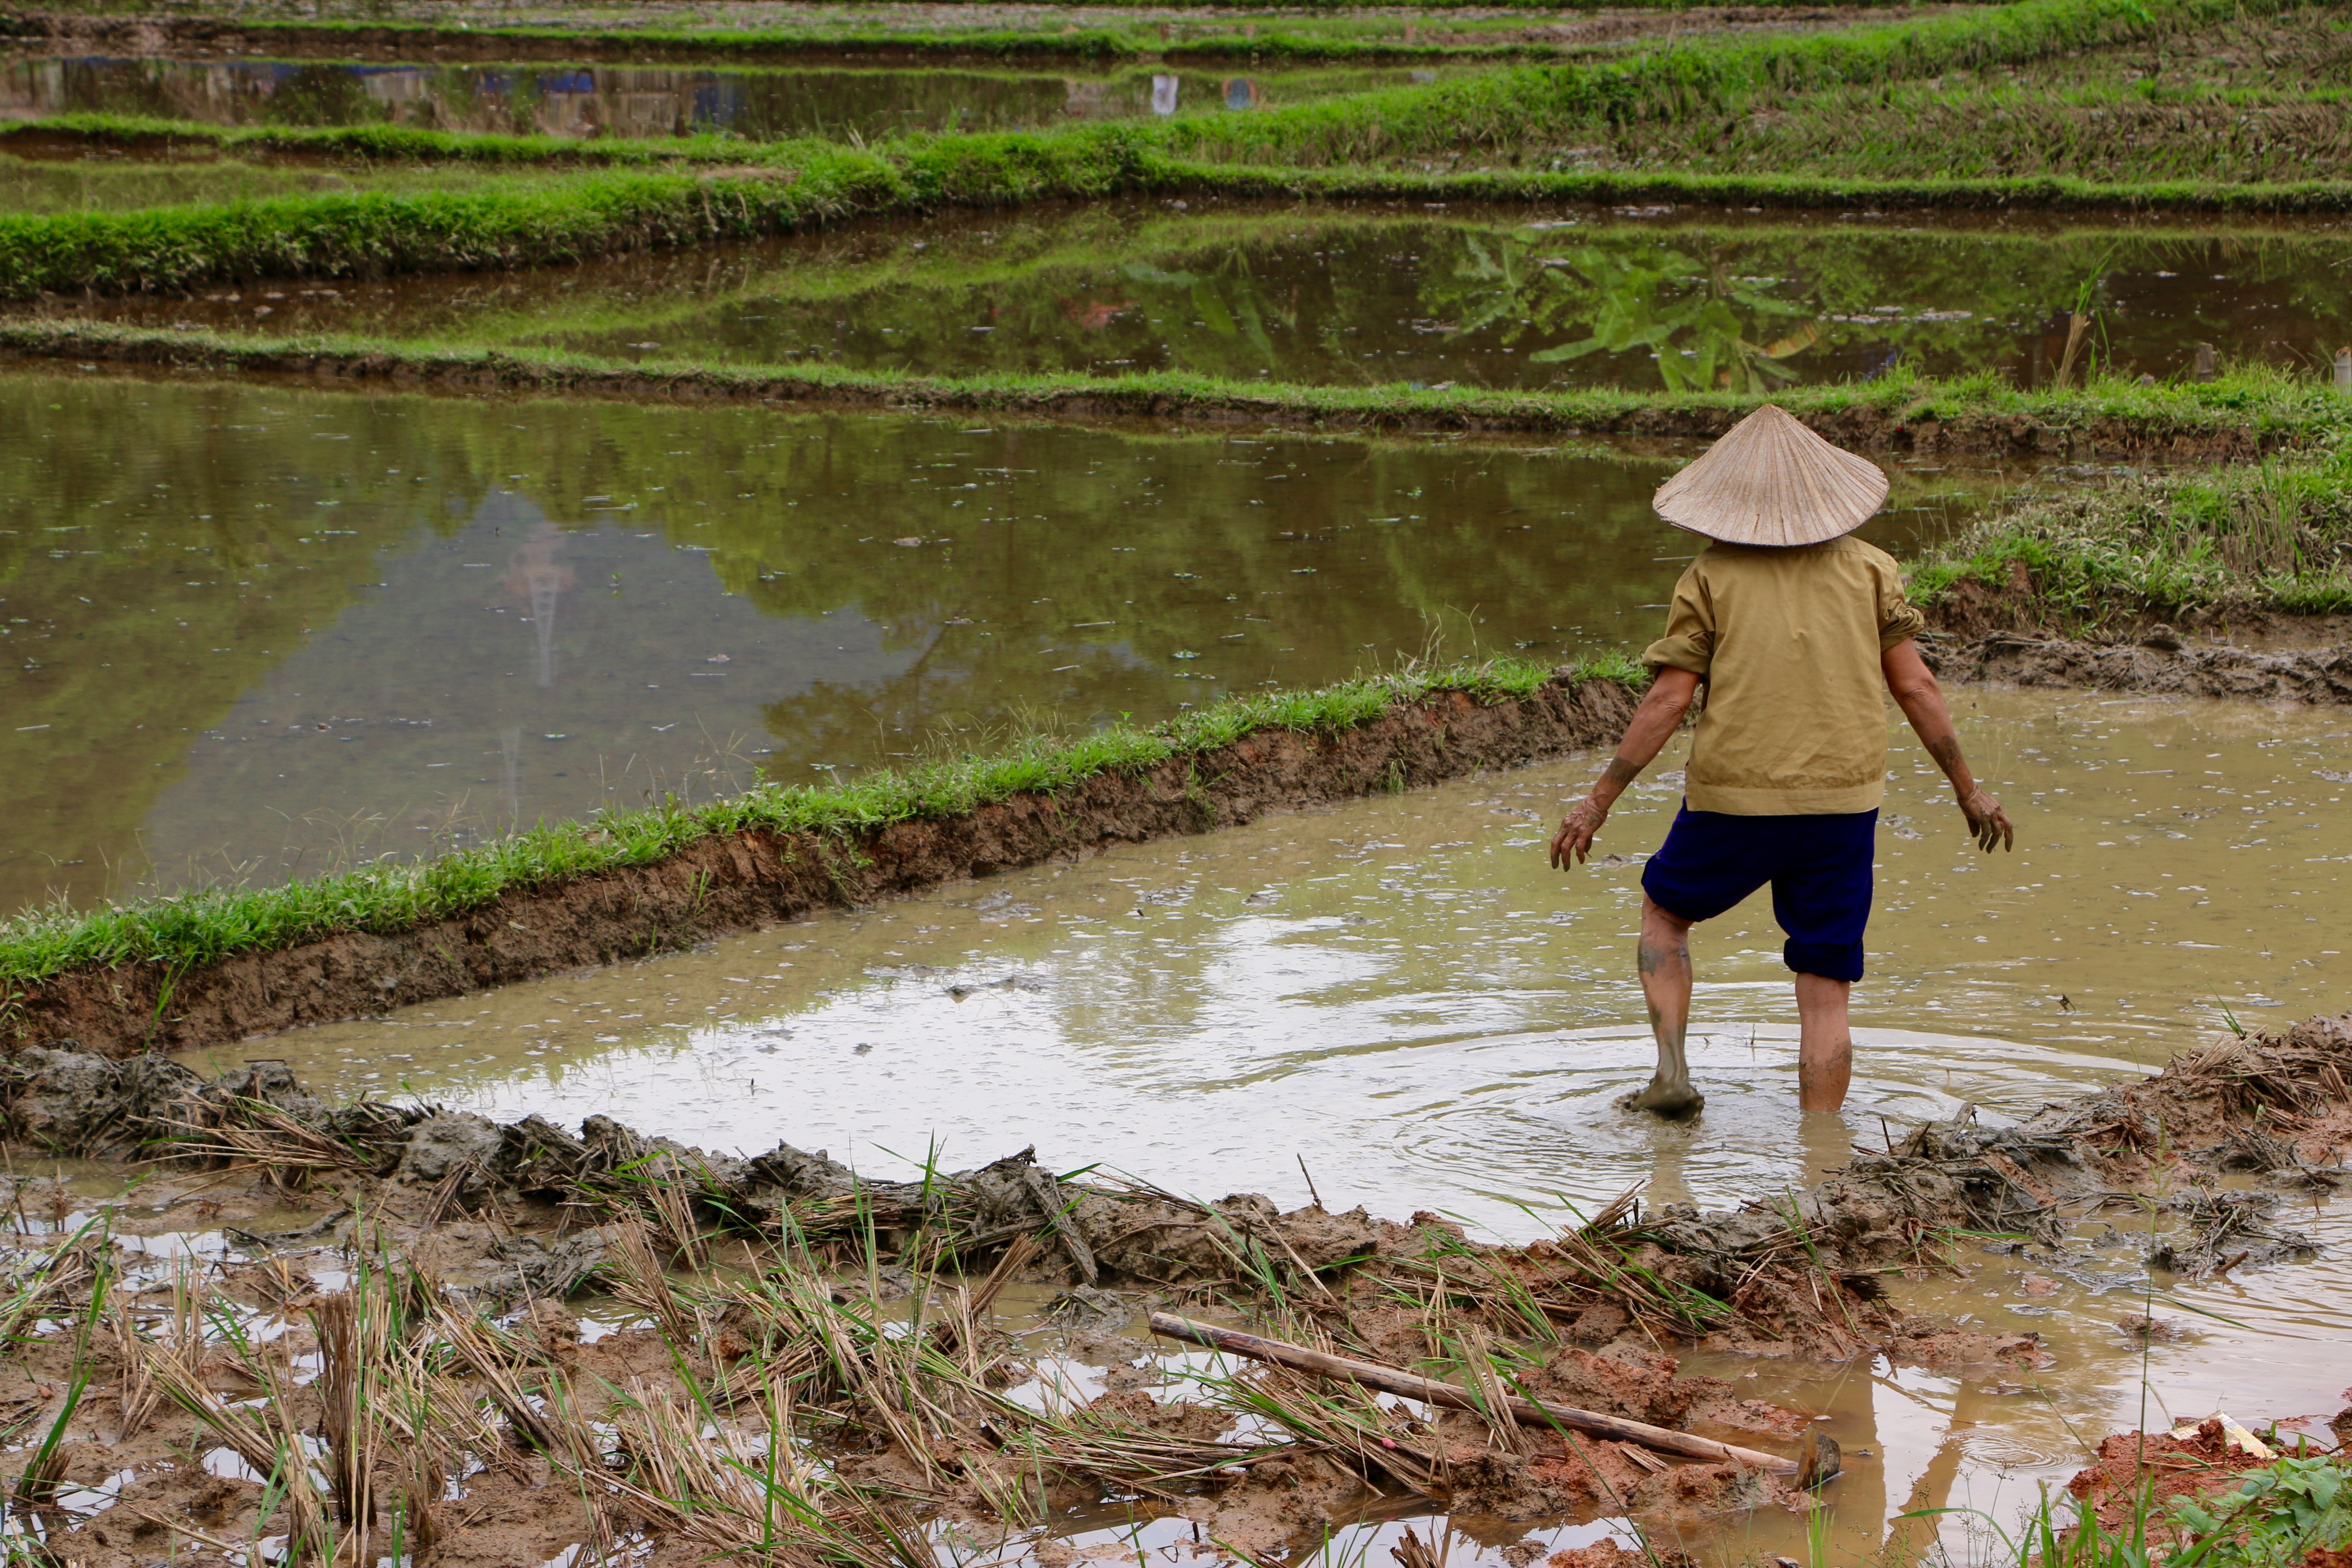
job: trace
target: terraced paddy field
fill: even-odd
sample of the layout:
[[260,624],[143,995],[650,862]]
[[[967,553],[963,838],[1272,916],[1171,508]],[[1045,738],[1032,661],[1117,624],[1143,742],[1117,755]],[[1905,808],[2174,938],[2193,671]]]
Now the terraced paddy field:
[[861,225],[856,230],[488,277],[215,287],[188,296],[55,302],[40,312],[54,319],[562,351],[610,361],[746,365],[819,364],[960,376],[1174,372],[1315,384],[1766,391],[1795,385],[1865,383],[1899,367],[1945,379],[1993,371],[2021,388],[2046,388],[2100,375],[2187,379],[2228,359],[2309,373],[2352,334],[2352,317],[2332,281],[2352,254],[2352,239],[2333,222],[2232,226],[1843,213],[1793,217],[1700,206],[1489,208],[1472,204],[1282,205],[1164,200],[1089,204]]
[[[2210,0],[2052,0],[1926,8],[329,4],[0,13],[0,1331],[26,1378],[0,1394],[0,1554],[34,1563],[833,1568],[1129,1562],[1580,1568],[2337,1568],[2351,1542],[2341,1170],[2352,1145],[2342,793],[2352,777],[2352,394],[2340,9]],[[1863,533],[1897,558],[1971,760],[2018,822],[2015,854],[1980,856],[1906,729],[1894,723],[1853,1093],[1841,1111],[1799,1112],[1780,940],[1759,900],[1698,931],[1697,1118],[1628,1112],[1651,1054],[1629,951],[1642,868],[1680,799],[1678,741],[1616,810],[1590,866],[1549,866],[1549,825],[1617,742],[1691,539],[1655,520],[1654,488],[1768,398],[1888,471],[1891,499]]]
[[[769,775],[804,781],[984,742],[1026,714],[1084,729],[1124,712],[1159,716],[1243,689],[1315,686],[1426,647],[1504,646],[1561,660],[1636,638],[1689,553],[1649,528],[1644,498],[1673,464],[1669,449],[1391,443],[928,419],[521,404],[497,415],[448,401],[11,378],[8,649],[16,656],[6,775],[26,786],[2,816],[20,826],[1,863],[16,903],[68,889],[79,901],[388,851],[404,855],[677,791],[705,800]],[[1873,535],[1905,549],[1949,529],[2005,477],[1983,468],[1911,477]],[[100,459],[76,435],[128,421],[147,432],[131,461]],[[121,679],[125,668],[174,671],[160,689]]]
[[354,64],[241,59],[231,62],[37,56],[0,63],[0,115],[22,120],[68,115],[134,116],[224,125],[352,126],[382,124],[447,131],[583,138],[885,136],[898,133],[1034,128],[1074,122],[1283,107],[1330,96],[1439,79],[1437,67],[1210,73],[1180,68],[1017,72],[1001,69],[774,68],[704,69],[615,66]]

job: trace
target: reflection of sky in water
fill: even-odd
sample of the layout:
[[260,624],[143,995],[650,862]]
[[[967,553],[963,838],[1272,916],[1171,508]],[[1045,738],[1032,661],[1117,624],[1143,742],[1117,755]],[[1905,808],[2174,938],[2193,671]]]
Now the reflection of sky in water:
[[[826,781],[856,767],[1001,744],[1005,729],[1153,719],[1245,689],[1319,685],[1410,650],[1513,647],[1542,659],[1641,637],[1681,563],[1664,554],[1645,501],[1666,459],[1590,449],[1008,426],[906,416],[539,403],[487,410],[453,401],[25,376],[23,395],[0,401],[0,471],[18,510],[0,524],[0,629],[12,725],[0,729],[0,910],[68,889],[79,901],[220,877],[255,882],[467,843],[509,826],[748,787],[755,766],[787,783]],[[1938,471],[1901,486],[1872,536],[1898,550],[1982,500],[1988,481]],[[135,423],[143,438],[100,454],[81,435]]]
[[[2352,968],[2317,944],[2352,920],[2338,865],[2352,834],[2316,770],[2338,771],[2352,748],[2330,715],[1962,692],[1970,747],[2020,818],[2024,853],[1979,858],[1915,746],[1897,751],[1882,852],[1872,977],[1860,990],[1858,1086],[1845,1117],[1804,1120],[1793,1110],[1791,1004],[1764,899],[1699,932],[1696,1071],[1711,1100],[1702,1121],[1677,1128],[1617,1113],[1610,1100],[1645,1077],[1652,1057],[1628,961],[1638,891],[1631,861],[1559,877],[1542,864],[1548,820],[1591,765],[1577,762],[1137,847],[723,943],[714,952],[575,975],[282,1039],[301,1074],[347,1089],[409,1082],[432,1098],[572,1122],[598,1110],[697,1144],[756,1152],[781,1139],[894,1172],[938,1140],[959,1166],[1031,1143],[1063,1169],[1101,1160],[1189,1192],[1263,1189],[1295,1202],[1303,1155],[1327,1201],[1396,1214],[1441,1205],[1511,1232],[1528,1228],[1511,1204],[1560,1193],[1585,1204],[1651,1177],[1654,1194],[1718,1204],[1794,1185],[1895,1125],[1974,1105],[2003,1118],[2151,1062],[2218,1026],[2217,1003],[2266,1024],[2331,1005]],[[1602,847],[1637,858],[1662,836],[1675,790],[1648,783],[1612,819]],[[2282,889],[2271,868],[2291,846],[2298,875]]]
[[255,817],[332,826],[339,804],[428,828],[457,820],[506,824],[570,816],[606,795],[628,802],[669,789],[705,798],[720,786],[741,787],[771,749],[761,710],[824,685],[870,688],[907,669],[921,650],[886,645],[884,629],[850,605],[825,616],[779,618],[716,588],[707,552],[676,544],[656,525],[559,528],[529,496],[503,490],[485,499],[454,536],[404,539],[380,555],[382,580],[258,679],[217,725],[231,742],[192,748],[183,777],[163,792],[143,825],[147,843],[161,847],[256,842]]
[[[306,1078],[347,1090],[410,1083],[430,1099],[504,1115],[607,1113],[692,1144],[758,1152],[782,1139],[898,1176],[932,1149],[956,1168],[1031,1143],[1059,1170],[1099,1162],[1201,1196],[1263,1190],[1288,1207],[1307,1199],[1301,1157],[1326,1203],[1396,1217],[1430,1208],[1520,1237],[1646,1179],[1652,1201],[1766,1202],[1916,1120],[1974,1103],[1992,1121],[2142,1068],[2221,1029],[2217,1005],[2267,1026],[2340,1005],[2352,968],[2327,942],[2352,924],[2352,825],[2339,810],[2352,740],[2340,714],[2048,693],[1956,692],[1968,746],[2021,823],[2021,854],[1979,858],[1914,745],[1899,742],[1882,836],[1872,976],[1857,993],[1857,1085],[1843,1117],[1801,1118],[1793,1108],[1793,1026],[1778,939],[1761,899],[1696,934],[1703,1119],[1675,1128],[1612,1109],[1651,1066],[1630,965],[1636,861],[1662,835],[1675,795],[1669,778],[1640,786],[1611,819],[1602,847],[1629,858],[1559,878],[1541,859],[1550,817],[1593,770],[1590,757],[990,879],[856,915],[818,918],[674,958],[586,973],[271,1041]],[[1831,1369],[1693,1353],[1687,1369],[1736,1379],[1740,1394],[1827,1414],[1850,1465],[1832,1489],[1835,1546],[1871,1554],[1913,1510],[1979,1510],[2010,1528],[2042,1481],[2063,1482],[2100,1435],[2139,1419],[2143,1360],[2116,1323],[2149,1309],[2187,1330],[2144,1363],[2154,1417],[2329,1415],[2352,1374],[2346,1204],[2299,1214],[2292,1198],[2275,1218],[2328,1244],[2317,1264],[2246,1271],[2198,1287],[2144,1275],[2145,1220],[2127,1209],[2094,1215],[2066,1258],[1960,1242],[1961,1277],[1889,1281],[1906,1310],[2048,1340],[2054,1366],[1927,1372],[1874,1362]],[[1692,1540],[1801,1557],[1803,1521],[1756,1516]],[[1463,1558],[1517,1541],[1470,1521]],[[1973,1514],[1939,1518],[1955,1547]]]
[[[2336,1197],[2315,1211],[2289,1197],[2274,1218],[2323,1244],[2317,1261],[2241,1271],[2200,1286],[2147,1275],[2138,1265],[2146,1245],[2143,1219],[2112,1209],[2076,1231],[2090,1246],[2067,1254],[2015,1256],[1979,1243],[1960,1247],[1961,1277],[1890,1280],[1895,1298],[1907,1310],[1986,1331],[2040,1333],[2053,1364],[2042,1369],[1979,1365],[1936,1370],[1890,1365],[1883,1356],[1830,1368],[1700,1353],[1685,1358],[1685,1370],[1730,1378],[1746,1394],[1830,1417],[1824,1427],[1843,1448],[1847,1470],[1824,1494],[1835,1510],[1832,1546],[1869,1562],[1894,1535],[1924,1542],[1939,1533],[1956,1562],[2009,1561],[2012,1554],[1984,1544],[1991,1527],[2013,1532],[2044,1486],[2062,1489],[2105,1434],[2146,1426],[2154,1431],[2223,1411],[2258,1431],[2275,1419],[2291,1445],[2298,1432],[2324,1448],[2336,1441],[2326,1424],[2352,1380],[2352,1313],[2346,1310],[2352,1201]],[[2148,1310],[2179,1336],[2147,1348],[2116,1326]],[[1777,1521],[1734,1524],[1743,1544],[1769,1552]],[[2036,1297],[2020,1289],[2029,1273],[2056,1281],[2055,1291]],[[1802,1543],[1803,1522],[1788,1524],[1783,1552]]]

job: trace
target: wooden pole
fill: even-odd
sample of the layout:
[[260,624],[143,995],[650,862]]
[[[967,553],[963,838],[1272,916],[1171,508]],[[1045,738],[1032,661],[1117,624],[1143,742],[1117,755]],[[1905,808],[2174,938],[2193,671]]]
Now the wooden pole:
[[[1482,1410],[1484,1404],[1464,1388],[1375,1363],[1330,1354],[1161,1312],[1152,1313],[1149,1324],[1154,1333],[1327,1378],[1347,1381],[1431,1404],[1462,1409]],[[1799,1461],[1640,1422],[1555,1404],[1507,1396],[1507,1413],[1522,1425],[1570,1429],[1692,1459],[1739,1464],[1781,1475],[1804,1476],[1800,1484],[1810,1487],[1836,1475],[1841,1465],[1836,1445],[1824,1436],[1807,1445],[1813,1460],[1809,1476]]]

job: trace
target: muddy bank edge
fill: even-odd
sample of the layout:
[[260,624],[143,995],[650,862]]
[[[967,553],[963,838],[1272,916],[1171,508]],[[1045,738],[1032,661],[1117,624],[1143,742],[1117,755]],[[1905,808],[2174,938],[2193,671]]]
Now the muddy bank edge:
[[112,1057],[229,1043],[256,1034],[359,1016],[572,968],[649,954],[824,910],[856,906],[1104,848],[1246,823],[1268,813],[1440,782],[1487,768],[1514,766],[1616,739],[1637,698],[1629,686],[1607,679],[1557,680],[1522,697],[1484,702],[1465,691],[1440,691],[1338,732],[1263,729],[1214,750],[1180,753],[1144,770],[1100,772],[1055,794],[1024,794],[953,816],[910,820],[842,834],[756,830],[697,838],[659,861],[510,890],[463,914],[388,932],[352,931],[293,946],[243,952],[182,972],[158,962],[75,968],[21,984],[5,1001],[6,1043],[73,1040],[86,1050]]

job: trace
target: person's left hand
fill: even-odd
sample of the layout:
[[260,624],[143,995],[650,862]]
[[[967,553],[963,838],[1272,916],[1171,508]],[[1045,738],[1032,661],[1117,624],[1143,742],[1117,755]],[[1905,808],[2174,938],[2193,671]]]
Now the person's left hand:
[[1550,845],[1549,865],[1554,868],[1567,869],[1585,860],[1598,832],[1608,817],[1607,809],[1589,798],[1578,803],[1564,818]]
[[2013,848],[2014,829],[1997,799],[1979,786],[1958,803],[1979,848],[1990,853],[1997,847],[2006,849]]

